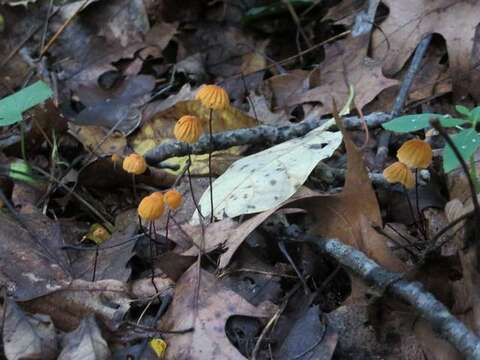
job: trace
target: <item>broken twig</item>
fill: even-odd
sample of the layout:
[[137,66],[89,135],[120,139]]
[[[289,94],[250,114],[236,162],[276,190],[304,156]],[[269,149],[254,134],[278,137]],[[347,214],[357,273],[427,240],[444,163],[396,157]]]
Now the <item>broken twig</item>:
[[[280,143],[293,138],[300,137],[306,134],[310,131],[325,123],[326,119],[314,118],[303,122],[282,127],[266,126],[262,126],[235,130],[214,134],[212,140],[214,150],[223,150],[237,145],[273,144]],[[189,154],[203,154],[208,152],[210,148],[210,141],[208,136],[202,136],[198,142],[192,145],[178,141],[159,145],[146,154],[146,159],[149,164],[155,164],[172,157],[181,156],[185,156]],[[376,112],[365,116],[364,119],[368,127],[377,127],[390,119],[389,113]],[[348,129],[360,129],[362,125],[361,120],[357,117],[344,118],[344,126]]]
[[388,271],[360,251],[335,239],[322,239],[314,236],[306,235],[302,239],[313,244],[321,251],[335,258],[338,262],[361,278],[370,285],[383,289],[387,293],[408,303],[424,318],[428,321],[436,332],[448,341],[467,359],[480,359],[480,339],[461,322],[451,314],[449,310],[430,293],[424,289],[420,282],[412,282],[402,279],[402,274]]

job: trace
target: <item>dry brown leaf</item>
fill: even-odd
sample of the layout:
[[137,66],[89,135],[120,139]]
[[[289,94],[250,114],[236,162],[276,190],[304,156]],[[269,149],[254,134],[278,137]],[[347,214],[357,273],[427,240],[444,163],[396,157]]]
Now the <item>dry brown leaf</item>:
[[[271,316],[276,308],[273,304],[265,302],[256,307],[252,305],[234,292],[226,288],[211,274],[205,271],[201,271],[199,295],[196,300],[195,292],[198,279],[198,267],[194,265],[178,280],[173,301],[165,315],[161,319],[159,328],[165,331],[165,340],[168,344],[166,359],[185,360],[195,359],[200,360],[218,360],[225,359],[236,360],[245,359],[241,354],[231,343],[228,339],[225,332],[225,325],[228,318],[234,315],[241,315],[255,317],[267,318]],[[168,334],[168,331],[189,329],[194,327],[194,331],[181,334]]]
[[275,126],[281,126],[290,125],[290,117],[285,110],[281,110],[277,112],[272,112],[270,101],[263,95],[258,95],[253,92],[251,92],[249,96],[249,102],[250,108],[249,115],[257,119],[260,123],[264,125]]
[[[206,226],[204,237],[204,252],[208,253],[224,246],[228,239],[234,232],[238,226],[237,222],[229,218],[217,222],[211,223]],[[185,256],[193,256],[198,255],[202,240],[201,229],[201,225],[196,225],[184,224],[182,227],[185,233],[189,235],[191,240],[195,245],[181,254]],[[173,237],[171,241],[175,241]]]
[[7,298],[5,306],[5,315],[3,329],[3,339],[5,356],[10,360],[25,359],[41,359],[48,360],[57,358],[58,348],[56,333],[55,328],[49,316],[45,315],[33,315],[25,314],[13,300]]
[[[478,84],[479,76],[474,67],[478,59],[473,59],[473,50],[476,37],[475,35],[480,16],[480,8],[476,2],[465,0],[408,0],[404,1],[386,0],[382,2],[389,8],[389,14],[386,20],[381,25],[381,30],[374,31],[372,47],[376,59],[384,59],[383,71],[388,76],[392,76],[400,70],[411,55],[419,43],[427,34],[438,33],[444,37],[447,45],[450,73],[453,77],[453,87],[457,95],[463,95],[470,91],[477,98],[480,94]],[[462,26],[458,26],[460,21]]]
[[272,93],[273,97],[272,101],[275,109],[285,109],[287,106],[290,98],[297,95],[300,95],[311,88],[309,77],[310,72],[308,71],[296,69],[288,73],[274,76],[266,80],[264,86]]
[[93,315],[83,318],[78,328],[74,331],[66,335],[63,341],[63,349],[58,358],[60,360],[83,360],[87,359],[96,360],[106,360],[111,358],[110,350],[107,343],[104,339]]
[[67,258],[65,252],[60,248],[64,245],[60,225],[40,213],[28,215],[21,215],[22,222],[28,226],[29,232],[17,221],[5,214],[0,214],[0,277],[7,284],[7,288],[10,294],[15,300],[24,301],[39,297],[68,286],[71,280]]
[[248,236],[252,232],[267,219],[279,209],[287,205],[300,199],[301,199],[319,195],[317,193],[312,191],[307,188],[302,186],[291,198],[278,206],[256,215],[239,225],[228,239],[224,246],[227,250],[220,256],[218,267],[221,270],[228,266],[234,254]]
[[68,288],[60,290],[45,296],[20,304],[23,308],[32,313],[49,314],[58,329],[70,331],[78,327],[82,319],[89,314],[94,314],[105,323],[108,328],[113,329],[118,325],[129,308],[131,300],[128,295],[128,287],[123,283],[116,280],[102,280],[93,283],[89,281],[79,280],[74,280]]
[[365,166],[361,153],[351,140],[347,132],[342,128],[347,154],[347,173],[344,187],[341,193],[333,195],[321,195],[301,200],[300,204],[307,210],[312,217],[312,222],[309,231],[318,236],[336,238],[351,246],[362,251],[369,257],[391,271],[401,272],[405,270],[404,264],[392,253],[387,244],[387,239],[373,229],[372,224],[380,226],[382,221],[379,205]]
[[325,50],[325,60],[320,66],[320,85],[309,90],[301,94],[296,94],[290,97],[287,101],[287,105],[291,106],[308,102],[319,102],[323,105],[321,114],[331,113],[332,96],[340,104],[345,104],[349,96],[349,85],[353,86],[355,93],[355,104],[361,109],[378,95],[383,90],[398,83],[397,80],[389,79],[383,76],[381,67],[381,63],[367,56],[367,51],[369,40],[369,34],[356,37],[349,36],[347,39],[338,41],[327,46]]

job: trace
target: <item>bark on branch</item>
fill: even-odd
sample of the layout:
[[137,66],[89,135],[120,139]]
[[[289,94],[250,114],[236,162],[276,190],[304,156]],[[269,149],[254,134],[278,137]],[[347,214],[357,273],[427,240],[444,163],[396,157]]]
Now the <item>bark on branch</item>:
[[[325,119],[321,119],[315,118],[299,123],[281,127],[263,126],[252,128],[241,129],[214,134],[213,139],[214,150],[223,150],[237,145],[273,144],[280,143],[290,139],[302,136],[325,122]],[[203,154],[208,152],[210,146],[209,137],[204,135],[198,142],[192,145],[178,141],[159,145],[146,154],[146,159],[150,166],[172,157],[179,156],[184,156],[189,154]],[[390,115],[385,113],[377,112],[365,116],[364,119],[368,127],[377,127],[390,119]],[[361,120],[357,117],[344,118],[344,126],[348,129],[360,129],[362,125]]]
[[452,315],[447,308],[430,293],[424,289],[420,282],[410,282],[401,278],[402,274],[388,271],[359,251],[337,240],[331,239],[327,240],[312,236],[306,235],[304,240],[314,244],[319,250],[332,256],[341,264],[357,275],[370,285],[384,289],[389,294],[403,300],[408,303],[423,317],[428,321],[436,332],[449,342],[467,359],[480,359],[480,339],[461,322]]

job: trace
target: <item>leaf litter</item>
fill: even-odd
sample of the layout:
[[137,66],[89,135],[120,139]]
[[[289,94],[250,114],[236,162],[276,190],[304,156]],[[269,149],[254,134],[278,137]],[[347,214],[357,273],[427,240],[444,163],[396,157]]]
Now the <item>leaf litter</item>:
[[[132,358],[203,359],[289,359],[410,358],[461,358],[459,351],[411,308],[385,295],[385,288],[369,287],[347,267],[302,241],[305,236],[337,240],[356,248],[385,268],[424,285],[478,336],[478,255],[473,246],[472,199],[468,178],[457,168],[453,152],[430,127],[430,118],[438,116],[456,141],[465,143],[461,151],[473,167],[477,158],[474,100],[478,98],[476,83],[478,6],[470,1],[362,2],[343,0],[325,4],[312,1],[266,3],[261,1],[201,2],[100,0],[92,1],[4,1],[0,6],[0,75],[3,85],[0,91],[0,279],[2,284],[3,354],[7,358],[83,359]],[[182,115],[198,116],[210,147],[201,155],[174,157],[148,165],[145,173],[134,177],[122,169],[122,159],[133,152],[144,154],[158,146],[178,146],[172,129]],[[433,148],[434,162],[427,170],[417,171],[418,187],[406,193],[399,185],[389,184],[378,170],[396,161],[396,151],[406,139],[425,138]],[[398,96],[406,87],[418,42],[429,34],[436,33],[400,109],[406,114],[381,128],[366,121],[377,112],[390,114]],[[174,187],[183,195],[179,209],[164,204],[163,216],[152,221],[138,218],[137,207],[141,198],[155,192],[159,203],[167,189]],[[225,87],[231,104],[213,112],[194,97],[204,83]],[[261,140],[265,131],[275,131],[281,141],[251,141],[256,145],[224,146],[250,128]],[[336,101],[350,116],[348,129],[330,119]],[[214,222],[210,224],[210,175],[213,179]],[[293,127],[308,128],[303,137],[291,136]],[[102,242],[95,241],[94,229],[103,229]],[[210,123],[216,140],[209,144]],[[441,230],[454,221],[460,222],[448,230]]]

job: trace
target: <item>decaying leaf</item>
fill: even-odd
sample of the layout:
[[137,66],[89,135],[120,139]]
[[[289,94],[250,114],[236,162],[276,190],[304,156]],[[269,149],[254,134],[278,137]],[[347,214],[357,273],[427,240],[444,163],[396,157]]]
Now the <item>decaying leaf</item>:
[[402,272],[405,268],[404,264],[392,253],[387,244],[387,239],[372,229],[372,224],[381,225],[382,221],[378,202],[362,158],[362,154],[353,143],[346,132],[342,130],[344,134],[344,140],[347,152],[347,173],[344,187],[341,193],[332,195],[321,195],[298,201],[309,213],[312,217],[311,224],[309,231],[320,236],[336,238],[362,251],[387,269]]
[[[469,92],[478,97],[480,95],[478,87],[478,73],[475,69],[478,59],[473,58],[473,48],[476,37],[475,35],[480,15],[480,9],[475,2],[464,0],[441,0],[437,1],[421,0],[413,0],[401,1],[387,0],[383,3],[389,8],[389,14],[385,22],[381,23],[381,30],[374,31],[372,48],[377,59],[384,59],[383,71],[390,77],[400,70],[411,55],[421,40],[428,34],[437,33],[442,35],[446,41],[450,70],[453,80],[453,86],[458,95],[463,95]],[[461,18],[461,27],[456,26]]]
[[335,349],[337,341],[337,333],[324,315],[322,315],[318,305],[309,308],[295,321],[288,335],[284,340],[275,357],[281,360],[285,360],[294,358],[303,360],[324,359],[330,359]]
[[291,96],[287,101],[288,106],[310,102],[319,102],[322,106],[322,110],[321,114],[331,113],[332,96],[338,103],[343,104],[347,102],[350,91],[350,86],[353,86],[355,94],[355,103],[358,108],[362,108],[376,97],[381,91],[398,83],[396,80],[385,78],[382,73],[381,63],[367,56],[367,51],[369,40],[369,34],[356,37],[350,37],[330,45],[326,46],[326,59],[320,66],[321,76],[320,74],[319,86],[312,88],[305,92]]
[[[96,280],[103,280],[112,279],[126,282],[130,278],[131,269],[127,264],[134,254],[133,249],[135,246],[138,237],[135,237],[137,230],[137,224],[131,224],[125,229],[118,229],[111,235],[113,236],[98,247],[98,256],[96,266]],[[72,270],[75,274],[75,278],[81,278],[85,280],[91,280],[95,258],[95,247],[91,247],[91,251],[82,251],[79,258],[72,262]]]
[[[303,137],[293,139],[252,155],[243,158],[234,163],[225,173],[215,180],[213,187],[214,216],[218,219],[265,211],[280,204],[292,196],[305,181],[318,162],[331,156],[341,143],[342,136],[340,132],[326,132],[333,122],[329,121],[320,127],[313,130]],[[203,215],[208,217],[210,213],[210,193],[207,188],[199,202]],[[193,223],[199,222],[197,211],[192,218]]]
[[[221,221],[209,224],[206,226],[204,236],[204,252],[208,253],[216,249],[223,247],[227,240],[234,232],[238,225],[239,224],[231,219],[225,219]],[[189,249],[183,252],[182,255],[187,256],[193,256],[198,254],[202,241],[202,233],[200,225],[183,224],[181,229],[175,228],[174,232],[169,234],[169,238],[180,245],[186,242],[195,244]],[[186,236],[190,237],[187,239],[183,238]],[[182,238],[177,240],[177,237],[181,237]]]
[[111,329],[115,329],[121,321],[128,310],[130,306],[130,299],[128,295],[128,288],[124,283],[114,280],[102,280],[93,283],[89,281],[79,280],[74,280],[68,288],[47,295],[21,304],[28,311],[34,313],[49,314],[57,328],[64,330],[70,331],[76,328],[84,317],[94,313],[98,319],[102,320],[105,325]]
[[93,315],[90,315],[82,320],[78,328],[64,337],[63,342],[63,349],[58,358],[60,360],[103,360],[110,359],[110,351],[107,343],[104,339]]
[[5,214],[0,213],[0,275],[6,283],[10,293],[16,301],[24,301],[45,295],[68,286],[71,279],[66,253],[60,249],[64,245],[59,223],[54,222],[41,214],[21,215],[22,222],[27,226],[28,230],[17,221]]
[[[202,119],[204,132],[207,132],[209,116],[210,111],[201,105],[199,101],[193,99],[195,92],[191,90],[190,86],[186,85],[180,91],[178,95],[174,95],[168,98],[159,104],[151,105],[148,109],[148,118],[152,118],[143,124],[139,132],[133,135],[129,142],[137,153],[144,154],[159,144],[174,140],[173,128],[176,122],[181,116],[188,115],[194,115]],[[243,112],[231,106],[221,111],[214,111],[212,117],[212,128],[213,132],[221,132],[235,129],[252,127],[256,125],[256,120]],[[207,160],[207,156],[200,155],[198,156],[192,156],[193,162],[191,171],[196,174],[208,174]],[[238,156],[240,152],[241,147],[233,147],[228,150],[214,153],[214,162],[218,162],[231,155]],[[164,162],[172,166],[177,166],[181,169],[188,157],[174,157]],[[150,115],[155,111],[155,115]]]
[[231,235],[223,247],[227,250],[220,255],[218,267],[221,270],[228,266],[234,254],[246,238],[260,225],[280,208],[305,197],[315,196],[318,194],[305,187],[301,187],[290,199],[273,208],[256,215],[240,224]]
[[8,360],[27,359],[42,359],[47,360],[56,358],[58,350],[57,338],[55,328],[49,316],[40,314],[32,315],[24,313],[18,305],[12,300],[7,298],[5,305],[5,316],[3,328],[3,336],[4,352]]
[[[160,320],[159,328],[165,331],[165,340],[168,345],[166,359],[185,360],[194,358],[198,360],[224,359],[239,360],[244,358],[241,354],[230,342],[225,333],[225,323],[230,316],[237,315],[266,318],[270,317],[275,309],[273,304],[264,302],[256,308],[234,292],[222,286],[215,276],[201,269],[200,279],[198,279],[198,268],[194,265],[178,280],[173,301],[165,315]],[[168,331],[189,329],[194,327],[194,330],[183,334],[169,334]],[[195,297],[196,282],[200,280],[200,289],[198,299]]]

